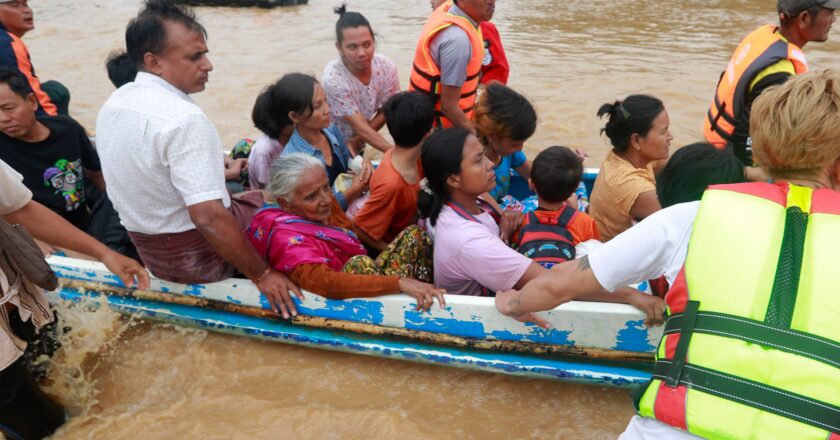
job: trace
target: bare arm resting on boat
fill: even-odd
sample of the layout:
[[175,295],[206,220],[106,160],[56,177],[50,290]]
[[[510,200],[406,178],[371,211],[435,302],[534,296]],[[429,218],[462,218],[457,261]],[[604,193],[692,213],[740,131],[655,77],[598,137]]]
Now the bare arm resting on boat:
[[37,202],[31,200],[22,208],[5,215],[5,219],[9,222],[23,225],[30,233],[35,238],[53,245],[85,254],[100,260],[109,270],[119,276],[123,283],[127,286],[137,285],[138,289],[146,289],[149,285],[149,277],[144,267],[134,260],[114,252],[98,241],[72,225],[56,213]]
[[264,261],[257,254],[247,241],[234,217],[223,205],[219,199],[196,204],[188,207],[190,218],[200,232],[221,257],[235,267],[255,283],[258,288],[266,297],[275,313],[281,313],[284,319],[297,315],[297,311],[289,291],[293,291],[298,298],[303,298],[300,289],[283,274],[273,269]]

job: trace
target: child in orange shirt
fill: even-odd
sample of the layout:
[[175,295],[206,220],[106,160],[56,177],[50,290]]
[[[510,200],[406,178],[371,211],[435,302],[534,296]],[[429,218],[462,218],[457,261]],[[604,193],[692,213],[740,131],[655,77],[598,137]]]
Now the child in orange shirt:
[[370,183],[370,194],[364,205],[354,217],[356,234],[368,248],[380,252],[402,231],[409,226],[415,224],[417,219],[417,195],[422,174],[419,159],[421,146],[431,130],[435,114],[433,102],[424,94],[417,92],[402,92],[393,96],[384,104],[382,109],[389,132],[394,139],[395,147],[386,152],[380,164],[373,174]]
[[583,164],[581,158],[568,147],[552,146],[541,152],[533,161],[531,172],[530,187],[537,195],[539,204],[537,209],[526,214],[523,224],[513,237],[514,248],[549,269],[556,264],[575,258],[575,245],[592,239],[601,240],[594,219],[566,203],[581,181],[583,173]]

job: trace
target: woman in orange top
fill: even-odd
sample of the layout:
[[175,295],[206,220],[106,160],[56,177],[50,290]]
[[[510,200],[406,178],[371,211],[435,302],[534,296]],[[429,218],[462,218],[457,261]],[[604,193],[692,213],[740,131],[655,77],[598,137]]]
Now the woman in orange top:
[[670,143],[673,138],[669,130],[670,119],[663,103],[659,99],[645,95],[631,95],[623,101],[602,105],[596,114],[600,117],[607,116],[609,121],[601,131],[608,136],[613,146],[601,168],[590,199],[590,213],[595,220],[602,237],[605,242],[629,228],[638,221],[661,209],[656,193],[654,166],[668,158]]

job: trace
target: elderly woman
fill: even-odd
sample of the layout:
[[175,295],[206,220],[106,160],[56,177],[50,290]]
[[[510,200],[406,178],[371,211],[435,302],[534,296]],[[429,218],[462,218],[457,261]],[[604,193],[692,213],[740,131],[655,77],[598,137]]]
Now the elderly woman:
[[755,162],[775,179],[775,183],[747,183],[711,186],[700,201],[678,204],[659,211],[581,260],[562,264],[527,284],[522,290],[499,293],[495,304],[504,315],[548,325],[530,312],[546,310],[601,288],[613,291],[617,286],[665,275],[673,286],[665,298],[670,312],[651,381],[636,402],[637,413],[621,438],[800,438],[819,439],[834,438],[840,431],[840,311],[837,296],[840,274],[835,267],[840,243],[840,109],[840,73],[830,70],[799,75],[778,87],[764,92],[753,104],[750,123]]
[[590,199],[590,214],[596,221],[603,240],[607,241],[631,227],[635,221],[640,220],[661,209],[657,196],[654,169],[657,162],[668,158],[670,143],[673,138],[669,130],[669,116],[661,100],[647,95],[631,95],[624,100],[602,105],[597,113],[599,117],[608,116],[608,121],[601,131],[607,135],[613,147],[602,165]]
[[375,261],[366,256],[364,247],[352,230],[353,226],[332,194],[326,172],[320,159],[306,154],[291,154],[273,162],[268,190],[281,207],[262,210],[256,214],[247,231],[250,242],[272,267],[287,274],[302,288],[333,299],[376,296],[403,292],[417,299],[419,308],[429,309],[435,297],[444,306],[443,291],[411,278],[430,277],[428,265],[423,264],[428,257],[417,228],[409,228],[397,237]]

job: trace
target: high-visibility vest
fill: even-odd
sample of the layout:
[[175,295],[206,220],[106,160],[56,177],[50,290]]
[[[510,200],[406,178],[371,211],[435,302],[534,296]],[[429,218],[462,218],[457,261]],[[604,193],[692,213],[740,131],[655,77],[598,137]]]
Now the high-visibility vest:
[[656,356],[653,377],[636,401],[638,414],[709,439],[840,439],[840,271],[837,266],[840,243],[840,193],[826,189],[815,190],[790,184],[747,183],[713,186],[705,192],[691,234],[685,264],[666,297],[669,315]]
[[430,47],[433,38],[449,26],[457,26],[464,30],[469,38],[471,46],[471,57],[467,65],[466,79],[461,88],[461,96],[459,102],[459,106],[469,119],[473,119],[474,108],[484,55],[484,44],[481,30],[472,24],[469,19],[449,12],[452,6],[452,2],[448,1],[434,11],[426,23],[421,33],[416,49],[410,78],[409,89],[423,92],[430,96],[434,102],[437,115],[435,119],[435,126],[439,128],[448,128],[453,125],[443,114],[441,108],[441,71],[439,67],[431,56]]
[[749,122],[746,110],[746,100],[750,86],[756,76],[768,67],[786,58],[793,63],[796,74],[806,73],[808,69],[804,53],[799,47],[784,40],[778,32],[778,27],[771,25],[765,25],[749,34],[737,47],[726,69],[721,75],[714,98],[706,115],[704,126],[704,138],[720,150],[731,144],[734,148],[736,155],[743,160],[750,157],[745,151],[747,145]]

